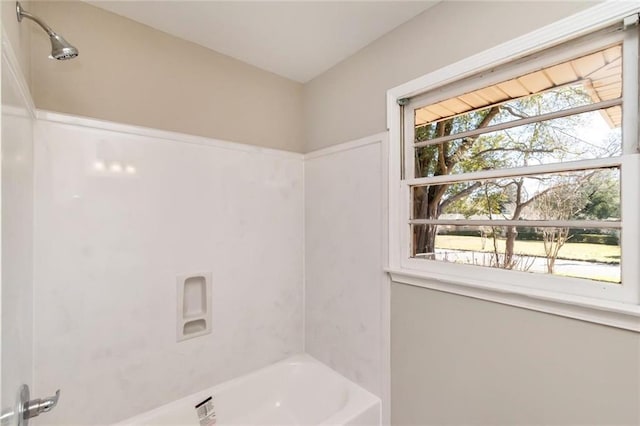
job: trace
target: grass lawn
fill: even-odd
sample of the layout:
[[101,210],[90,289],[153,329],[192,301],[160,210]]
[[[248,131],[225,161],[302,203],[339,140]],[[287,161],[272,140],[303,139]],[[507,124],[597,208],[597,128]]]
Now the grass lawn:
[[[612,245],[581,243],[574,243],[568,242],[559,251],[558,258],[564,259],[616,264],[620,263],[620,247]],[[452,249],[485,252],[493,252],[493,238],[485,238],[484,249],[482,246],[482,239],[479,237],[465,236],[439,235],[436,238],[436,247],[442,249]],[[515,253],[524,255],[546,257],[542,241],[515,241]],[[498,245],[498,250],[503,254],[505,247],[505,240],[501,239],[497,241]]]

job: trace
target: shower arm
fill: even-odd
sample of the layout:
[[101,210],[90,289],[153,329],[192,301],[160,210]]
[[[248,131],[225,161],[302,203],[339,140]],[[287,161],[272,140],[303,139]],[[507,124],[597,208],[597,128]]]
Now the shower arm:
[[17,18],[20,23],[23,17],[32,20],[42,27],[42,29],[46,31],[49,36],[55,36],[56,34],[46,23],[36,16],[28,12],[23,9],[19,2],[16,2],[16,8]]
[[18,22],[21,22],[24,17],[35,22],[37,24],[46,32],[49,37],[51,45],[51,51],[50,58],[58,60],[65,60],[74,58],[79,55],[78,49],[65,40],[64,38],[55,32],[42,20],[38,17],[24,10],[19,1],[16,1],[16,13]]

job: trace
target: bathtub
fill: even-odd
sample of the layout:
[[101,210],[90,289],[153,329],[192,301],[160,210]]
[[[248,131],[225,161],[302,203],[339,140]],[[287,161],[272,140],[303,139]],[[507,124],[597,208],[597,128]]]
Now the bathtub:
[[216,416],[216,426],[235,425],[381,425],[381,404],[380,399],[309,356],[305,355],[298,355],[257,371],[196,393],[121,422],[116,426],[169,425],[200,426],[195,406],[212,395]]

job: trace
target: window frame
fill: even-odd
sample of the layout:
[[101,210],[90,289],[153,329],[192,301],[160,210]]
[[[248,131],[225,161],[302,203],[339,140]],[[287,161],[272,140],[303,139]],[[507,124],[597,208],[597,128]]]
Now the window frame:
[[[639,30],[637,26],[639,6],[613,2],[598,5],[529,34],[436,71],[387,91],[389,138],[389,271],[394,281],[450,292],[634,330],[640,331],[640,264],[637,260],[640,250],[640,221],[636,218],[640,200],[636,190],[640,177],[640,155],[638,151],[638,68]],[[403,118],[412,116],[415,109],[473,90],[491,85],[545,66],[551,65],[613,43],[618,40],[623,41],[623,154],[615,159],[580,160],[575,163],[593,164],[620,163],[622,226],[622,285],[600,283],[584,279],[554,276],[410,258],[410,227],[407,222],[411,211],[410,191],[414,172],[413,120]],[[624,21],[625,27],[633,25],[634,29],[608,34],[597,33],[602,29]],[[401,178],[403,167],[406,175]]]

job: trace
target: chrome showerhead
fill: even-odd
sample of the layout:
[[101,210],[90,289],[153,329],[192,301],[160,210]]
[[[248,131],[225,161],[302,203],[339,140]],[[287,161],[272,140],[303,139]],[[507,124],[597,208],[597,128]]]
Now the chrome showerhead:
[[79,53],[77,49],[69,43],[61,36],[54,33],[53,35],[50,35],[50,40],[52,45],[52,49],[51,56],[52,57],[58,60],[65,60],[75,58]]
[[79,54],[78,49],[73,46],[69,43],[61,36],[57,34],[45,23],[39,18],[24,10],[19,2],[16,2],[16,9],[17,19],[20,23],[24,17],[32,20],[35,22],[46,31],[50,38],[52,49],[50,57],[59,60],[65,60],[75,58]]

